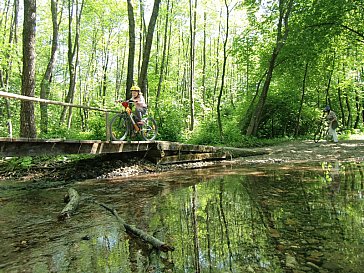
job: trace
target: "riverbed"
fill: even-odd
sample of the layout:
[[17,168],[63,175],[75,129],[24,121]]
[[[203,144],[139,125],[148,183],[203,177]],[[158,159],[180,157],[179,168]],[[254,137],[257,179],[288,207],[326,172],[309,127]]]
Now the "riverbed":
[[[67,186],[30,189],[10,186],[1,190],[0,197],[0,258],[0,272],[268,272],[361,272],[364,264],[363,193],[364,189],[363,165],[361,161],[338,161],[335,159],[308,163],[254,164],[217,164],[200,169],[178,170],[128,177],[81,180]],[[125,222],[174,247],[174,251],[166,252],[153,250],[148,243],[127,234],[114,215],[97,204],[102,203],[114,209]],[[71,185],[81,196],[81,201],[76,213],[64,221],[59,221],[57,217],[64,206],[63,198]]]

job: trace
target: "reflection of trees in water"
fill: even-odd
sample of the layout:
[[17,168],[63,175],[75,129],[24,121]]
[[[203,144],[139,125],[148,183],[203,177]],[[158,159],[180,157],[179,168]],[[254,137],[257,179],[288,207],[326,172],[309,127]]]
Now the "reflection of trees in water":
[[347,198],[353,199],[357,198],[362,198],[364,187],[364,177],[363,164],[359,162],[349,162],[341,163],[337,161],[332,162],[322,162],[323,176],[324,180],[327,184],[329,189],[334,193],[339,193]]
[[227,177],[223,179],[217,179],[206,183],[202,183],[180,191],[175,195],[167,196],[165,205],[170,209],[169,216],[164,217],[166,226],[169,226],[168,237],[173,237],[173,245],[177,248],[172,254],[176,272],[223,272],[246,272],[250,268],[261,268],[262,272],[272,272],[273,264],[270,252],[271,247],[267,242],[265,230],[259,223],[260,217],[251,205],[243,186],[239,183],[240,177]]
[[295,171],[288,171],[277,169],[268,172],[263,176],[249,176],[244,182],[248,192],[254,208],[260,216],[261,222],[267,229],[268,238],[278,251],[276,253],[280,260],[286,261],[281,264],[281,268],[290,267],[304,267],[308,262],[313,263],[319,268],[332,266],[333,263],[343,272],[355,272],[361,264],[359,257],[364,258],[362,254],[357,255],[351,251],[351,244],[360,247],[363,239],[362,220],[363,165],[359,163],[341,164],[333,162],[322,164],[323,175],[318,176],[316,171],[302,169]]
[[[198,266],[201,272],[215,272],[216,268],[232,271],[260,270],[262,272],[270,272],[277,270],[304,269],[310,262],[312,267],[322,268],[331,267],[333,263],[343,272],[355,271],[360,262],[346,242],[357,244],[363,233],[359,228],[362,206],[357,203],[360,198],[363,187],[363,167],[359,164],[334,164],[325,165],[323,178],[311,169],[283,170],[277,169],[256,175],[229,176],[197,185],[190,189],[190,196],[198,196],[193,202],[188,203],[181,197],[184,209],[174,211],[180,215],[182,229],[179,235],[181,239],[177,244],[177,253],[173,253],[177,269],[184,268],[195,272],[191,265]],[[198,242],[198,256],[195,256],[197,248],[187,244],[197,238]],[[333,198],[332,189],[337,197]]]
[[[162,259],[157,263],[159,272],[289,272],[292,268],[303,271],[308,262],[314,263],[316,267],[323,268],[329,262],[338,264],[342,272],[356,272],[355,267],[362,263],[358,260],[363,258],[363,251],[352,252],[351,246],[360,251],[359,242],[363,238],[362,221],[363,204],[361,194],[363,190],[363,168],[361,164],[327,162],[318,169],[286,169],[277,167],[273,170],[266,170],[249,174],[244,173],[212,179],[202,179],[201,183],[193,185],[189,183],[184,186],[168,187],[168,194],[163,194],[159,183],[138,183],[139,190],[133,199],[136,206],[132,208],[125,206],[126,197],[113,197],[110,203],[120,202],[118,209],[146,231],[174,246],[176,250],[170,254],[169,264]],[[132,239],[119,230],[100,230],[100,234],[105,234],[105,240],[96,242],[93,236],[89,242],[82,242],[76,254],[84,253],[84,258],[71,262],[80,269],[89,256],[94,263],[82,268],[108,268],[111,272],[119,267],[125,272],[140,272],[150,267],[152,259],[150,250],[146,251]],[[132,205],[133,201],[128,200],[128,205]],[[150,187],[159,191],[149,191]]]

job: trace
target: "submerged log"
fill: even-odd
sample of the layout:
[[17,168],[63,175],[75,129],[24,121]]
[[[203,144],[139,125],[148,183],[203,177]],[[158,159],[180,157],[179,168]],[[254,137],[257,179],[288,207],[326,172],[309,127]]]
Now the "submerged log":
[[125,222],[118,214],[116,210],[111,208],[104,204],[96,201],[93,201],[97,204],[104,208],[110,212],[116,217],[118,221],[124,228],[127,233],[133,236],[139,237],[139,238],[153,246],[155,248],[163,252],[174,251],[174,247],[167,244],[141,230],[133,226],[126,223]]
[[72,188],[71,187],[68,191],[68,194],[65,195],[64,201],[68,203],[66,205],[58,216],[58,220],[60,221],[65,220],[65,219],[70,217],[76,210],[78,207],[80,199],[80,196],[77,191]]

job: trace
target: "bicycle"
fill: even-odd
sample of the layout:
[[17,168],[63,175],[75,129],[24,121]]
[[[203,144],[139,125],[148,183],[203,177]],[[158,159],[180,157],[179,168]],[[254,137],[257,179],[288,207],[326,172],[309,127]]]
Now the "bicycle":
[[316,143],[321,139],[329,140],[329,129],[326,125],[324,121],[324,119],[320,119],[320,123],[318,125],[314,135],[314,142]]
[[131,139],[139,133],[143,139],[147,141],[150,141],[155,139],[157,135],[158,129],[156,121],[151,117],[147,116],[137,123],[134,118],[134,114],[131,109],[131,104],[134,103],[131,100],[127,101],[115,101],[121,103],[124,108],[124,111],[115,115],[111,120],[109,124],[109,129],[110,135],[112,140],[121,141],[125,140],[128,135]]

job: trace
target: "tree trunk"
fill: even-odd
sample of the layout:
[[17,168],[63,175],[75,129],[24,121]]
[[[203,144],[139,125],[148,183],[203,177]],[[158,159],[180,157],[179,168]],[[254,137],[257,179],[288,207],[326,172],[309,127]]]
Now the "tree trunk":
[[[49,99],[50,90],[50,86],[53,70],[57,59],[58,37],[59,25],[57,15],[58,17],[58,0],[51,0],[51,6],[52,22],[53,30],[52,45],[51,50],[50,59],[48,63],[47,68],[43,77],[41,84],[40,98],[45,99]],[[41,133],[48,133],[48,106],[44,103],[40,103],[41,121]],[[62,21],[60,17],[59,22]]]
[[139,46],[138,65],[138,69],[137,67],[138,75],[138,80],[140,76],[143,52],[143,46],[145,45],[145,41],[147,34],[147,29],[145,21],[144,2],[144,0],[139,0],[140,14],[140,20],[139,39]]
[[[18,28],[19,10],[19,0],[14,0],[13,5],[13,17],[11,21],[10,31],[9,36],[9,48],[17,48],[18,41],[17,32]],[[12,73],[13,61],[13,54],[6,53],[6,63],[4,67],[0,67],[0,87],[8,93],[9,87],[9,80]],[[6,111],[7,127],[8,133],[8,137],[12,138],[13,136],[12,116],[11,111],[11,106],[10,101],[6,98],[4,98]],[[9,8],[5,7],[6,12],[5,17],[8,17]],[[7,3],[10,5],[10,2]]]
[[70,188],[64,198],[64,200],[67,204],[66,205],[58,216],[58,220],[61,221],[66,220],[64,219],[70,218],[72,214],[76,211],[79,205],[80,200],[80,196],[77,191],[72,188]]
[[[266,78],[267,71],[265,71],[265,72],[261,77],[256,86],[256,90],[254,96],[251,101],[248,108],[245,113],[245,116],[250,117],[251,117],[254,110],[254,106],[256,103],[257,98],[258,98],[260,87],[264,79],[265,76]],[[247,129],[249,125],[249,120],[247,119],[242,119],[241,132],[246,132]]]
[[346,123],[348,127],[348,128],[352,128],[352,114],[350,102],[349,97],[347,92],[346,91],[344,95],[345,99],[346,105],[348,111],[348,115]]
[[356,116],[354,125],[354,129],[358,129],[358,128],[360,121],[360,115],[362,106],[361,105],[360,100],[360,96],[357,89],[354,86],[355,90],[355,98],[356,112]]
[[200,259],[200,249],[198,229],[197,208],[197,202],[198,204],[196,185],[193,186],[193,191],[191,203],[192,208],[191,209],[192,227],[193,231],[194,251],[194,261],[195,271],[193,271],[197,273],[201,272]]
[[111,208],[105,204],[94,201],[96,205],[97,204],[104,208],[110,212],[116,217],[118,221],[123,227],[128,234],[135,236],[139,238],[153,246],[154,248],[164,252],[173,251],[174,251],[174,247],[167,244],[154,237],[139,229],[134,226],[127,224],[118,214],[116,210]]
[[233,252],[231,246],[230,234],[229,229],[229,224],[225,215],[224,204],[223,206],[224,202],[226,205],[226,201],[223,200],[225,195],[224,194],[225,191],[224,186],[224,182],[222,181],[220,181],[219,186],[219,198],[220,218],[219,216],[221,222],[222,220],[222,225],[224,228],[227,246],[228,251],[229,255],[228,263],[229,263],[230,272],[233,272],[232,266],[233,262]]
[[[329,74],[328,81],[325,94],[325,103],[326,105],[330,105],[331,106],[330,98],[329,93],[331,86],[332,77],[334,70],[335,69],[331,69]],[[333,63],[333,68],[334,66],[334,61]]]
[[[34,97],[35,87],[35,47],[36,25],[36,0],[24,0],[24,12],[23,35],[23,63],[22,86],[22,95]],[[21,101],[20,126],[20,136],[28,138],[36,138],[37,135],[36,128],[34,110],[34,106],[33,102],[25,101]]]
[[170,5],[170,0],[167,0],[167,10],[165,24],[164,36],[164,40],[162,56],[161,64],[160,69],[160,74],[159,79],[157,92],[156,97],[155,105],[155,109],[158,110],[158,104],[161,92],[162,84],[164,76],[165,70],[165,65],[166,53],[168,38],[168,25],[169,21]]
[[134,70],[135,47],[135,26],[134,11],[133,6],[131,2],[131,0],[127,0],[128,19],[129,25],[129,44],[128,63],[127,78],[126,83],[126,87],[125,98],[129,98],[130,96],[130,90],[133,84]]
[[202,65],[202,97],[203,103],[205,106],[206,102],[206,40],[207,36],[206,31],[207,22],[206,24],[207,18],[207,14],[208,13],[204,12],[204,16],[203,35],[203,45],[202,60],[203,64]]
[[308,68],[308,62],[307,62],[305,67],[305,71],[304,76],[302,87],[302,93],[301,97],[300,106],[298,114],[297,119],[295,130],[295,136],[297,136],[299,131],[300,121],[302,113],[302,111],[304,100],[305,93],[306,83]]
[[158,17],[159,9],[160,4],[161,0],[155,0],[152,13],[148,27],[148,29],[145,44],[143,48],[143,57],[141,69],[139,78],[138,82],[139,86],[140,87],[143,94],[147,94],[147,73],[150,57],[151,50],[153,39],[154,31],[156,22]]
[[[84,0],[81,0],[80,7],[78,0],[76,0],[76,3],[72,2],[75,0],[69,0],[69,22],[68,45],[68,66],[70,82],[68,92],[65,101],[67,103],[73,103],[76,86],[77,72],[78,61],[80,28],[81,18],[84,2]],[[60,120],[60,124],[63,124],[66,118],[67,111],[68,109],[67,127],[70,128],[72,116],[72,108],[65,106],[62,111]],[[72,40],[72,26],[73,12],[76,8],[76,31],[74,39],[74,46]]]
[[264,83],[262,92],[259,99],[258,103],[252,115],[247,131],[247,136],[256,136],[260,122],[260,121],[265,103],[269,90],[270,83],[272,78],[273,71],[275,64],[276,59],[278,55],[277,49],[274,49],[269,65],[269,70],[268,68],[267,76]]
[[105,100],[107,91],[108,68],[109,66],[109,47],[112,34],[112,32],[113,31],[109,30],[109,34],[107,39],[108,40],[104,42],[102,62],[102,76],[100,80],[100,95],[102,99],[102,105],[104,108],[106,100],[105,102]]
[[[220,43],[221,26],[221,22],[219,22],[218,35],[216,43],[216,52],[215,50],[216,55],[215,60],[216,60],[215,65],[216,68],[215,73],[215,77],[213,94],[212,99],[212,111],[214,111],[216,92],[217,92],[218,80],[220,76],[220,65],[219,61],[220,49],[219,47]],[[222,14],[221,16],[222,11],[220,11],[220,18],[222,22]]]
[[344,108],[343,104],[342,93],[340,85],[340,81],[338,78],[338,89],[337,94],[338,92],[338,98],[339,104],[341,115],[341,120],[342,126],[346,127],[346,121]]
[[249,126],[248,127],[246,135],[249,136],[256,136],[257,134],[263,112],[271,81],[276,60],[280,52],[283,47],[288,35],[288,22],[289,18],[292,8],[293,4],[293,0],[286,0],[288,1],[280,0],[279,3],[279,18],[278,22],[277,29],[276,43],[271,56],[269,64],[268,69],[267,75],[264,83],[262,92],[259,99],[258,103],[251,117]]
[[194,0],[190,0],[189,2],[190,12],[190,74],[189,72],[190,80],[189,92],[190,102],[190,122],[189,129],[191,132],[194,128],[194,97],[195,79],[194,81],[195,73],[195,47],[196,27],[197,19],[196,21],[197,0],[195,0],[195,4],[193,6],[192,1]]
[[120,38],[118,38],[118,52],[116,64],[115,85],[115,90],[114,97],[118,99],[119,97],[120,99],[120,92],[122,84],[124,72],[125,65],[126,49],[124,48],[128,48],[126,46],[124,47],[121,43]]
[[223,139],[223,131],[221,117],[221,108],[220,110],[221,100],[225,83],[226,64],[227,62],[227,45],[229,34],[229,15],[230,13],[228,5],[226,1],[227,0],[225,0],[226,14],[226,29],[224,42],[223,47],[223,63],[221,81],[220,91],[218,96],[217,107],[217,118],[219,131],[220,141],[224,140]]

